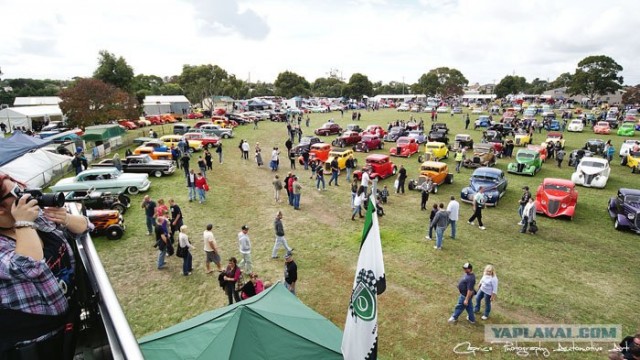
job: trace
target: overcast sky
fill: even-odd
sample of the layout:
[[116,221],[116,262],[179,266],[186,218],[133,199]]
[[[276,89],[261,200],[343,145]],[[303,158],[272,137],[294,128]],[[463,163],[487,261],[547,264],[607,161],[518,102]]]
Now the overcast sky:
[[425,0],[97,0],[73,1],[0,0],[3,40],[0,46],[0,66],[6,79],[19,77],[67,79],[77,76],[91,76],[97,65],[98,53],[102,48],[124,58],[138,73],[167,76],[180,74],[183,64],[216,64],[243,80],[274,82],[278,73],[288,70],[298,73],[311,82],[335,69],[346,79],[354,72],[364,73],[372,81],[415,83],[422,74],[436,67],[447,66],[459,69],[471,83],[493,83],[510,74],[525,76],[529,82],[536,77],[552,81],[562,72],[574,72],[578,61],[589,55],[608,55],[622,65],[625,84],[634,85],[640,83],[640,48],[637,32],[640,27],[640,1],[620,0],[599,1]]

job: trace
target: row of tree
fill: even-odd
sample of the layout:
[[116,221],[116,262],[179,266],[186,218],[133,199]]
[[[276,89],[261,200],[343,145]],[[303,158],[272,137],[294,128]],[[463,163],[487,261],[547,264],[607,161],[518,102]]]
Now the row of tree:
[[[365,74],[355,73],[346,82],[334,73],[310,83],[302,76],[290,71],[284,71],[278,75],[273,84],[260,82],[252,83],[239,79],[217,65],[184,65],[181,74],[164,78],[154,75],[134,74],[134,70],[123,58],[103,50],[99,52],[98,65],[92,78],[76,78],[72,81],[21,79],[6,80],[0,83],[0,103],[12,103],[15,96],[60,96],[63,100],[62,109],[74,125],[84,126],[119,118],[129,118],[140,113],[143,99],[148,95],[184,95],[193,103],[200,103],[202,99],[214,96],[228,96],[238,99],[260,96],[282,96],[288,98],[295,96],[345,97],[354,99],[381,94],[423,94],[427,96],[440,96],[446,98],[463,94],[469,82],[458,69],[445,67],[434,68],[421,76],[416,83],[409,85],[399,82],[371,82]],[[613,92],[623,87],[623,78],[618,74],[624,69],[609,56],[600,55],[588,57],[579,62],[574,74],[564,73],[551,82],[535,78],[530,84],[523,76],[507,75],[492,89],[499,98],[516,93],[540,94],[547,90],[560,87],[567,87],[570,94],[584,94],[591,98]]]

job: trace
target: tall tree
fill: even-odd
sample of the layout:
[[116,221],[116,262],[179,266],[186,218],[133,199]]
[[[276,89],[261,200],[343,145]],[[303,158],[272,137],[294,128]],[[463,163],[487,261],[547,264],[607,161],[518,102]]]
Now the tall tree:
[[282,96],[286,98],[290,98],[296,96],[307,96],[311,93],[310,89],[310,85],[308,81],[303,77],[293,72],[287,71],[279,73],[274,83],[276,92],[276,95]]
[[377,82],[373,84],[373,95],[386,94],[406,94],[411,93],[409,85],[405,83],[394,81],[392,81],[386,84],[382,84],[382,82]]
[[110,84],[105,83],[97,79],[91,78],[81,78],[60,93],[62,101],[59,105],[62,111],[67,117],[70,125],[84,128],[87,126],[107,123],[109,121],[124,118],[138,118],[140,109],[137,102],[134,97]]
[[572,79],[572,74],[568,72],[560,74],[555,80],[554,80],[549,84],[550,89],[555,89],[564,87],[568,87],[571,83]]
[[275,87],[274,85],[270,83],[261,82],[257,82],[254,84],[249,84],[250,87],[249,92],[250,96],[254,97],[261,96],[271,96],[275,95]]
[[373,95],[373,85],[367,76],[360,73],[353,73],[345,87],[344,95],[350,98],[355,99],[359,99],[366,95],[370,96]]
[[495,89],[495,93],[498,98],[502,98],[510,94],[517,94],[526,90],[528,85],[526,80],[524,77],[512,75],[507,75],[496,85]]
[[141,90],[146,90],[153,94],[160,95],[159,89],[165,82],[160,76],[152,75],[138,74],[133,78],[132,83],[132,91],[137,92]]
[[336,77],[329,77],[327,78],[319,78],[314,81],[311,85],[311,91],[314,96],[323,97],[330,97],[334,98],[342,96],[342,92],[345,85],[344,81],[341,80]]
[[629,104],[633,105],[640,104],[640,85],[635,85],[637,86],[627,88],[625,93],[622,96],[622,100],[623,104]]
[[602,96],[616,91],[622,88],[623,77],[618,75],[624,68],[611,58],[604,55],[597,55],[595,56],[588,56],[579,62],[569,87],[569,93],[573,95],[584,94],[588,96],[591,100],[595,100],[596,95]]
[[528,86],[526,90],[527,93],[532,94],[541,94],[545,91],[547,91],[550,87],[550,85],[548,81],[539,79],[540,78],[535,78]]
[[94,72],[93,77],[106,83],[110,84],[127,92],[131,91],[133,82],[134,74],[133,68],[127,64],[126,60],[121,56],[117,58],[115,55],[105,50],[101,50],[99,53],[98,63],[98,67]]
[[210,98],[215,95],[223,95],[224,82],[229,78],[227,71],[216,65],[206,64],[208,65],[198,65],[194,66],[188,65],[183,65],[183,70],[178,78],[178,82],[188,99],[193,103],[199,103],[206,98]]
[[419,78],[418,83],[411,87],[420,93],[429,96],[441,95],[439,96],[446,98],[458,95],[462,95],[464,92],[464,88],[468,83],[468,81],[460,71],[454,68],[440,67],[439,68],[433,69]]

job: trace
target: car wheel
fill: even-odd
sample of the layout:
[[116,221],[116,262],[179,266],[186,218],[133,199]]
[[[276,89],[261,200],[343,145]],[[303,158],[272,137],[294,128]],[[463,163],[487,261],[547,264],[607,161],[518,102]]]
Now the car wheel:
[[120,194],[119,196],[118,194],[118,201],[128,207],[131,201],[130,197],[124,194]]
[[418,162],[421,163],[422,163],[424,159],[422,155],[421,155],[419,156],[418,157]]
[[379,150],[383,149],[383,143],[381,143],[383,142],[379,143],[378,148]]
[[495,202],[494,205],[494,207],[497,207],[499,203],[500,199],[500,197],[498,197]]
[[614,229],[621,231],[619,230],[621,230],[621,226],[617,218],[614,223]]
[[367,146],[366,143],[363,147],[364,152],[367,153],[369,152],[368,144]]
[[123,235],[124,231],[121,226],[117,225],[113,225],[109,227],[108,227],[106,231],[106,235],[109,240],[116,240],[120,239]]
[[222,137],[224,139],[228,139],[229,137],[229,135],[227,134],[223,134]]
[[384,142],[380,142],[380,149],[383,149],[384,147]]
[[120,203],[115,203],[117,204],[113,204],[111,207],[112,210],[118,210],[120,214],[124,214],[126,211],[126,206]]
[[188,150],[189,153],[192,154],[195,152],[195,149],[190,147]]
[[432,188],[434,189],[432,190],[434,194],[437,194],[438,192],[439,187],[440,186],[436,185]]
[[396,175],[397,171],[397,167],[395,166],[393,166],[392,173],[392,175]]
[[139,193],[139,189],[137,187],[133,186],[128,188],[127,189],[128,194],[133,195],[135,195]]
[[158,178],[162,177],[163,173],[161,172],[163,171],[157,170],[153,172],[153,175]]

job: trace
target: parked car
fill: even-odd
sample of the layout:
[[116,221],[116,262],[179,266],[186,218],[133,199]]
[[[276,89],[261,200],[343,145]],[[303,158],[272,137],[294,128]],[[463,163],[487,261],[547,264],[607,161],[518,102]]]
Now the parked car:
[[163,152],[169,152],[170,154],[170,150],[168,146],[162,141],[158,139],[154,139],[144,143],[134,150],[134,152],[142,147],[149,148],[154,151]]
[[85,209],[98,210],[107,209],[119,211],[122,214],[126,213],[131,204],[130,198],[122,192],[118,193],[95,191],[92,187],[87,187],[86,190],[78,190],[65,192],[65,202],[68,203],[73,202],[82,204]]
[[640,234],[640,189],[620,188],[615,197],[610,198],[608,205],[608,211],[611,218],[614,222],[614,228],[617,230],[629,230],[635,232],[636,234]]
[[608,162],[606,159],[593,157],[583,157],[571,177],[571,181],[575,184],[587,187],[601,188],[605,187],[610,174],[610,167]]
[[623,122],[623,124],[618,128],[617,133],[618,136],[634,136],[635,134],[635,122]]
[[609,125],[611,129],[617,129],[618,127],[618,119],[616,115],[611,115],[613,116],[607,116],[605,119],[605,123],[606,121]]
[[352,131],[358,133],[364,132],[363,131],[358,124],[348,124],[345,129],[345,131]]
[[635,139],[627,139],[622,143],[620,148],[619,155],[621,157],[626,157],[626,155],[634,148],[637,144],[640,150],[640,141]]
[[[332,149],[331,145],[326,143],[316,143],[311,145],[309,151],[309,162],[319,160],[324,163],[329,158],[329,154]],[[304,159],[301,155],[298,158],[299,163],[302,165],[304,164]]]
[[467,134],[458,134],[455,136],[454,145],[454,149],[465,148],[469,148],[467,149],[473,148],[474,144],[474,142],[471,136]]
[[532,141],[531,137],[528,132],[520,130],[521,131],[516,132],[514,138],[514,145],[517,146],[525,146],[532,143]]
[[560,141],[561,148],[564,149],[565,147],[565,140],[562,133],[560,132],[549,132],[545,141],[545,145],[550,142],[555,144]]
[[576,167],[576,162],[578,162],[578,153],[582,150],[583,152],[583,156],[581,157],[589,157],[596,156],[592,152],[588,150],[580,149],[575,149],[570,153],[568,162],[568,166],[572,167]]
[[559,121],[554,119],[547,122],[544,127],[547,131],[559,131],[561,130],[561,126]]
[[87,210],[85,214],[94,227],[91,231],[91,235],[96,236],[105,235],[110,240],[117,240],[122,238],[125,230],[124,219],[121,213],[116,210]]
[[585,144],[582,149],[588,150],[597,155],[599,155],[603,154],[605,145],[605,141],[600,139],[589,139]]
[[627,155],[621,159],[621,165],[630,167],[632,171],[632,173],[640,173],[640,151],[634,152],[632,148]]
[[571,132],[582,132],[584,129],[584,125],[581,119],[572,119],[567,128],[568,131]]
[[410,110],[410,106],[408,104],[404,103],[396,108],[397,111],[400,112],[405,112]]
[[314,131],[315,134],[319,136],[324,136],[336,134],[340,134],[342,131],[342,129],[338,124],[334,123],[325,123],[319,128]]
[[403,136],[398,139],[395,146],[390,149],[390,155],[393,156],[411,157],[411,156],[419,151],[419,145],[414,138]]
[[594,133],[597,134],[602,134],[607,135],[610,133],[611,129],[610,125],[608,122],[604,121],[599,121],[593,128]]
[[206,149],[220,145],[220,138],[215,135],[210,135],[206,133],[200,132],[188,132],[183,135],[184,139],[189,141],[190,148],[192,141],[196,141],[200,142],[202,146]]
[[405,136],[409,133],[408,132],[405,127],[397,126],[396,127],[392,127],[389,131],[382,139],[386,142],[396,142],[400,137]]
[[474,123],[474,130],[480,127],[489,127],[489,126],[493,125],[493,123],[488,115],[481,115]]
[[410,130],[408,135],[407,136],[416,140],[416,143],[421,144],[426,142],[427,140],[422,130]]
[[446,123],[440,123],[436,122],[431,125],[431,131],[438,130],[443,130],[443,132],[447,134],[449,133],[449,129]]
[[487,130],[493,130],[499,132],[502,136],[502,138],[509,136],[515,136],[515,130],[511,124],[507,123],[495,123],[487,128]]
[[[446,144],[439,142],[427,142],[425,145],[425,153],[430,153],[431,158],[436,161],[443,159],[447,159],[449,156],[449,150]],[[426,159],[422,155],[418,157],[418,162],[422,163]]]
[[439,106],[436,111],[439,113],[449,113],[451,111],[449,107],[447,106]]
[[458,106],[452,108],[454,109],[452,110],[454,114],[462,114],[462,108]]
[[[453,184],[453,174],[449,172],[448,166],[446,163],[433,161],[426,161],[421,164],[420,171],[420,175],[429,177],[433,181],[432,192],[437,193],[440,185],[445,184]],[[413,190],[412,187],[412,181],[414,186],[418,185],[419,180],[413,180],[409,182],[409,190]]]
[[345,131],[338,138],[334,139],[331,143],[333,146],[339,147],[343,147],[350,146],[357,144],[362,138],[362,137],[358,132],[352,131]]
[[154,148],[142,146],[139,147],[135,149],[134,148],[133,154],[136,155],[146,155],[150,156],[153,160],[172,160],[172,153],[168,151],[155,151]]
[[191,127],[190,125],[183,123],[173,124],[173,134],[180,135],[187,133],[190,131]]
[[536,194],[536,212],[553,218],[563,216],[573,219],[578,198],[578,194],[573,183],[569,180],[553,178],[545,178],[538,188]]
[[499,169],[486,167],[475,169],[470,179],[470,185],[462,189],[461,194],[461,201],[468,203],[473,203],[473,198],[478,191],[480,187],[484,187],[484,193],[486,197],[485,206],[497,206],[500,200],[506,192],[508,181],[503,171]]
[[232,129],[227,128],[223,128],[218,125],[210,123],[200,126],[200,132],[203,132],[209,134],[213,134],[223,139],[231,138],[235,137]]
[[[123,170],[126,173],[143,173],[155,176],[156,177],[160,177],[164,175],[170,175],[175,172],[176,168],[172,161],[168,160],[154,160],[147,154],[142,155],[135,155],[127,157],[121,161]],[[93,167],[114,167],[113,159],[105,159],[91,166]]]
[[471,157],[464,160],[462,165],[469,168],[488,167],[493,167],[496,163],[496,157],[493,146],[493,144],[481,143],[475,145],[473,149],[473,154]]
[[378,125],[368,125],[367,127],[361,135],[370,134],[374,135],[378,135],[382,139],[386,134],[387,133],[385,129]]
[[138,128],[138,127],[133,121],[129,120],[118,120],[118,124],[124,127],[128,130],[133,130]]
[[147,120],[143,117],[140,118],[140,119],[136,121],[136,124],[139,126],[137,127],[142,127],[151,126],[151,122]]
[[388,155],[378,154],[372,154],[366,157],[366,163],[362,170],[356,170],[353,174],[356,179],[360,180],[362,176],[362,171],[367,171],[371,179],[377,178],[384,179],[394,175],[397,173],[397,166],[392,163]]
[[63,192],[79,190],[84,192],[89,187],[93,188],[97,191],[102,191],[119,192],[126,189],[129,194],[135,194],[147,191],[151,185],[147,174],[139,174],[125,173],[121,172],[114,167],[106,167],[104,168],[91,168],[83,171],[74,177],[65,178],[58,181],[55,185],[51,187],[52,191],[57,192],[61,191]]
[[516,157],[516,162],[508,163],[508,172],[518,174],[524,174],[532,176],[541,170],[542,164],[542,160],[539,152],[535,150],[526,149],[522,149],[517,152]]
[[188,119],[201,119],[205,116],[202,113],[198,112],[193,112],[195,113],[189,113],[187,116]]
[[542,145],[528,145],[526,149],[536,151],[540,154],[540,158],[542,162],[545,162],[547,158],[548,154],[547,151],[546,144]]
[[444,143],[448,145],[449,141],[446,130],[444,129],[435,129],[431,131],[430,130],[427,141],[432,142],[439,142]]
[[379,149],[383,149],[384,143],[378,135],[368,134],[364,134],[361,139],[354,147],[354,151],[368,152],[370,150]]
[[321,143],[323,142],[319,137],[315,136],[303,136],[300,140],[299,144],[295,145],[297,146],[292,147],[291,152],[297,155],[301,155],[304,151],[309,151],[312,144]]
[[[169,148],[173,147],[177,147],[183,136],[177,135],[167,135],[160,137],[160,141],[164,142]],[[202,151],[204,147],[201,141],[197,140],[189,140],[188,143],[189,148],[189,152],[194,153],[192,152]]]
[[[335,148],[330,151],[329,156],[326,160],[324,166],[325,166],[325,170],[330,171],[331,169],[331,162],[336,158],[338,162],[338,167],[341,171],[346,168],[346,162],[349,157],[354,155],[353,149]],[[358,166],[357,165],[357,159],[354,158],[354,167]]]

